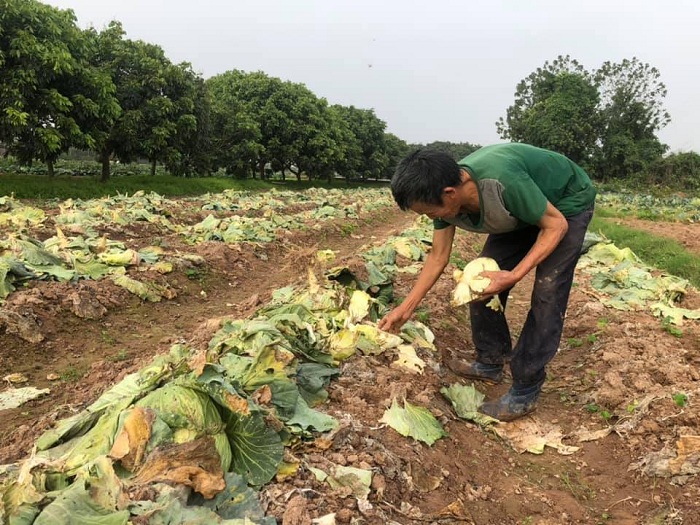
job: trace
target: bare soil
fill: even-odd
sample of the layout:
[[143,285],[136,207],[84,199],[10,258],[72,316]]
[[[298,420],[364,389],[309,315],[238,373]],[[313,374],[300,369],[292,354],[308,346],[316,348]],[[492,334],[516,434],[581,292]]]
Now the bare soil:
[[[680,436],[700,435],[700,322],[687,322],[680,336],[668,333],[650,313],[608,310],[591,294],[585,273],[579,274],[572,293],[560,351],[550,365],[544,390],[534,419],[559,426],[567,444],[581,447],[569,456],[549,448],[541,455],[516,452],[495,434],[458,419],[438,390],[460,380],[441,364],[448,352],[473,357],[467,311],[449,307],[451,266],[421,307],[421,316],[436,334],[437,353],[421,352],[428,365],[421,376],[390,368],[391,356],[353,357],[343,364],[341,376],[330,385],[330,402],[322,408],[341,422],[340,429],[322,439],[298,445],[288,453],[303,464],[295,477],[266,485],[261,496],[269,514],[285,525],[310,523],[312,518],[335,512],[338,523],[408,523],[541,524],[700,524],[700,481],[693,475],[681,480],[650,476],[634,465],[651,453],[674,447]],[[161,303],[145,303],[107,282],[71,284],[36,282],[10,296],[3,310],[20,314],[43,339],[30,342],[8,327],[0,336],[0,375],[23,372],[33,386],[52,389],[48,396],[0,413],[0,464],[17,461],[29,454],[36,437],[53,423],[94,401],[100,393],[180,339],[200,345],[216,328],[221,317],[244,317],[268,300],[272,290],[301,280],[317,248],[338,250],[338,263],[352,263],[363,245],[379,241],[406,228],[415,217],[387,209],[363,220],[332,222],[312,233],[293,233],[272,244],[230,246],[209,242],[195,247],[182,247],[174,237],[165,240],[172,251],[187,249],[205,257],[206,266],[181,268],[164,278],[177,296]],[[395,396],[432,410],[450,434],[429,448],[379,424],[380,418]],[[326,461],[374,470],[371,508],[359,508],[356,499],[317,481],[305,466],[323,466]],[[527,313],[531,283],[528,279],[515,288],[506,312],[515,338]],[[466,261],[477,254],[483,237],[459,233],[456,252]],[[679,225],[663,225],[663,235],[677,236],[691,248],[698,249],[698,226],[691,231]],[[583,429],[601,430],[612,426],[617,430],[595,441],[579,442],[573,435]],[[146,228],[129,232],[130,241],[147,246],[158,233]],[[398,296],[407,294],[414,277],[402,274],[395,285]],[[491,398],[506,392],[509,380],[498,386],[476,385]],[[645,399],[649,409],[631,425],[621,426]],[[692,292],[683,302],[684,307],[700,308],[700,296]],[[687,406],[677,406],[671,395],[687,393]]]

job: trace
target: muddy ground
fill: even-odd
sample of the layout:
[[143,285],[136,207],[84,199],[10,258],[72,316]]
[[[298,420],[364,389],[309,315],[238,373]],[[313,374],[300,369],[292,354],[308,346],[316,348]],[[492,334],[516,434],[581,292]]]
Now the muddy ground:
[[[590,290],[587,275],[579,272],[572,295],[559,354],[553,360],[534,421],[560,427],[564,443],[581,448],[567,456],[548,447],[543,454],[518,453],[493,433],[458,419],[438,390],[460,380],[440,363],[449,352],[473,357],[467,312],[449,306],[451,266],[421,307],[418,316],[435,331],[438,354],[420,353],[429,364],[421,376],[390,368],[390,356],[354,357],[343,364],[341,376],[329,387],[330,402],[322,408],[341,422],[340,429],[327,439],[297,446],[289,452],[304,465],[322,467],[326,461],[374,470],[371,508],[358,508],[356,499],[341,490],[333,491],[302,467],[294,478],[268,484],[260,496],[269,513],[286,525],[310,523],[312,519],[335,511],[338,523],[605,524],[700,524],[700,482],[691,472],[700,470],[699,453],[689,459],[691,474],[673,478],[650,475],[649,454],[667,450],[672,463],[680,436],[700,436],[700,322],[686,322],[681,333],[665,330],[658,319],[645,312],[622,312],[605,308]],[[269,299],[272,290],[303,279],[306,267],[318,248],[338,250],[338,263],[355,261],[359,249],[407,228],[415,217],[390,209],[356,221],[330,221],[319,231],[286,235],[274,243],[254,246],[207,243],[187,249],[207,258],[203,267],[180,269],[164,278],[177,294],[174,299],[155,304],[143,302],[111,284],[84,282],[73,284],[37,282],[11,296],[3,308],[32,319],[44,339],[33,343],[6,329],[0,336],[0,375],[24,373],[32,386],[52,389],[48,396],[0,413],[0,464],[17,461],[29,454],[37,436],[59,418],[66,416],[94,401],[102,391],[178,341],[200,339],[217,324],[212,319],[247,316]],[[396,396],[432,410],[450,434],[430,447],[399,435],[378,421]],[[528,310],[529,280],[516,286],[506,311],[515,337]],[[679,238],[691,250],[700,253],[700,225],[653,224],[648,227]],[[477,254],[483,237],[459,233],[456,254],[466,261]],[[75,305],[89,300],[102,306],[95,320],[76,317]],[[580,443],[575,435],[581,431],[607,430],[608,436]],[[129,234],[140,245],[150,244],[153,233],[147,228]],[[400,297],[409,291],[413,277],[401,274],[395,290]],[[508,379],[501,386],[476,385],[491,398],[508,389]],[[693,291],[681,306],[700,308],[700,297]],[[688,404],[679,407],[672,396],[686,393]]]

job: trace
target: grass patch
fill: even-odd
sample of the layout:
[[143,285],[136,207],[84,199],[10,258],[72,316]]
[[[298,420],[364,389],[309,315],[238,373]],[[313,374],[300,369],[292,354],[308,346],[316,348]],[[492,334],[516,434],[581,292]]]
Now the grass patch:
[[80,367],[76,367],[71,365],[64,369],[59,375],[60,380],[64,382],[75,382],[82,378],[86,374],[86,369]]
[[110,361],[115,362],[119,362],[127,360],[129,357],[129,355],[126,349],[120,349],[116,354],[112,355],[107,358]]
[[644,263],[665,271],[673,275],[689,280],[696,288],[700,288],[700,257],[688,251],[683,245],[672,239],[655,235],[639,230],[617,224],[600,216],[596,213],[596,217],[591,221],[590,230],[596,232],[600,232],[613,242],[619,247],[628,247],[640,257]]

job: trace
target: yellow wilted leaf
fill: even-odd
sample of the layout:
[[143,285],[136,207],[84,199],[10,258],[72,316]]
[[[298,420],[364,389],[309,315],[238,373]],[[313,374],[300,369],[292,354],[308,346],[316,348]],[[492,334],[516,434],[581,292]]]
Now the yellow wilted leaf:
[[298,462],[283,462],[279,465],[276,477],[276,481],[280,482],[291,477],[295,476],[298,470],[300,463]]
[[366,292],[359,290],[355,290],[352,294],[349,307],[348,306],[349,315],[348,322],[353,324],[357,323],[367,316],[369,312],[371,297]]
[[424,368],[426,363],[420,358],[417,355],[414,348],[410,345],[400,345],[398,348],[399,354],[397,360],[391,363],[391,368],[398,368],[417,373],[422,374]]
[[152,410],[139,407],[135,407],[125,419],[121,432],[117,435],[109,455],[114,459],[119,459],[124,467],[131,472],[137,469],[141,464],[143,460],[148,442],[150,440],[152,425],[155,418],[155,414]]
[[332,356],[337,360],[343,360],[353,355],[356,350],[356,346],[359,336],[358,332],[348,329],[343,329],[333,334],[332,334],[329,340],[329,349]]

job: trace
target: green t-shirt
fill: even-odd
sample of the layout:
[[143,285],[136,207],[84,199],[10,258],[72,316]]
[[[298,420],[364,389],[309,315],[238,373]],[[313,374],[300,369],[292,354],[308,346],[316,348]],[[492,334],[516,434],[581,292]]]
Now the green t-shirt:
[[473,231],[489,233],[504,233],[537,224],[544,214],[548,200],[565,216],[575,215],[590,207],[594,202],[596,191],[589,177],[583,169],[565,156],[555,152],[520,143],[507,143],[482,147],[457,163],[469,172],[479,191],[480,203],[480,212],[479,216],[462,214],[455,218],[434,220],[434,229],[441,229],[453,224],[458,227]]

